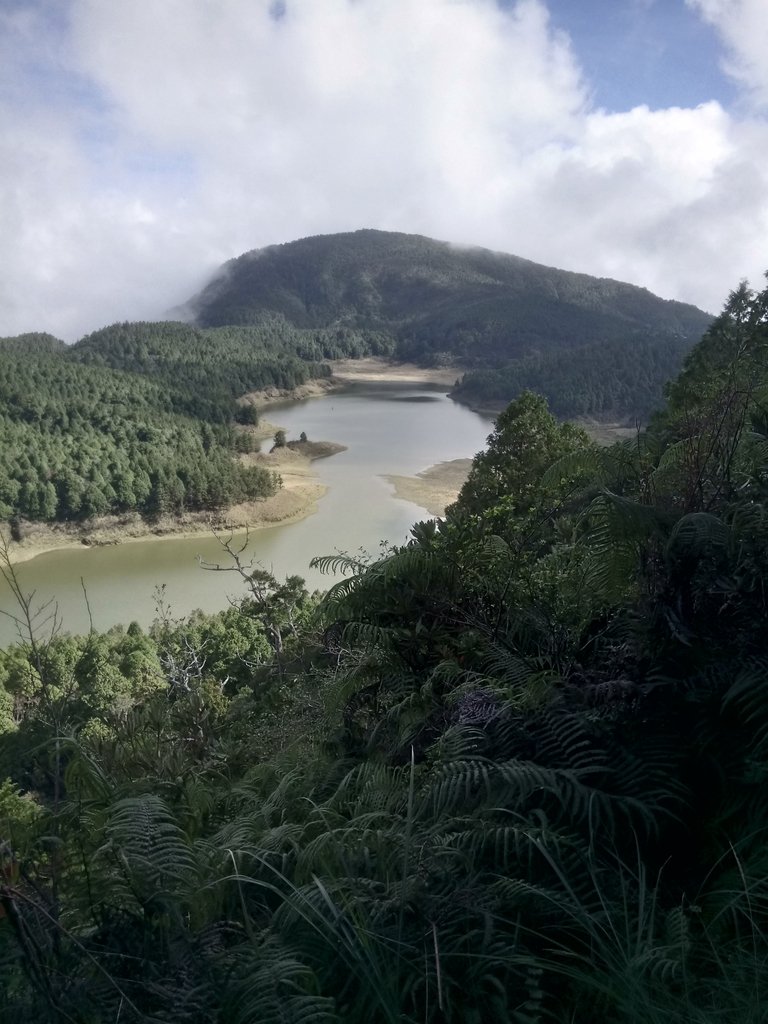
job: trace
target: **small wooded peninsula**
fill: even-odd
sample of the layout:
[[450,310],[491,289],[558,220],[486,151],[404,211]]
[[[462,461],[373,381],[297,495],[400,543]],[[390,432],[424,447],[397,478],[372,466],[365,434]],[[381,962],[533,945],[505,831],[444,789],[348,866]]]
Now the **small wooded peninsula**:
[[[408,236],[361,232],[266,249],[230,264],[187,310],[196,323],[115,324],[69,347],[38,334],[0,342],[2,575],[17,595],[18,641],[0,655],[0,1020],[152,1024],[561,1022],[759,1024],[768,988],[767,622],[768,528],[768,293],[740,285],[716,318],[630,288]],[[317,566],[345,574],[322,594],[249,562],[237,538],[223,536],[218,567],[240,579],[243,596],[221,613],[178,619],[160,598],[156,622],[75,636],[60,633],[51,609],[37,610],[14,565],[8,538],[27,521],[86,518],[106,509],[130,509],[151,521],[159,509],[219,509],[246,492],[257,500],[279,484],[269,470],[241,459],[256,438],[248,392],[332,377],[330,360],[368,355],[458,365],[512,395],[445,517],[414,523],[408,541],[365,556],[317,552]],[[596,376],[602,358],[603,411],[648,417],[631,439],[601,448],[562,412]],[[642,361],[653,363],[632,406],[623,389]],[[515,291],[515,276],[541,282],[541,292]],[[677,364],[662,390],[663,350]]]

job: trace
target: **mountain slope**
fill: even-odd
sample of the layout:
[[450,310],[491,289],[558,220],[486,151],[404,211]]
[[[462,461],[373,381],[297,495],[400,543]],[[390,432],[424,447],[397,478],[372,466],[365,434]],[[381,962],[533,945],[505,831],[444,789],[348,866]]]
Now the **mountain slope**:
[[312,237],[247,253],[225,264],[211,283],[188,304],[198,325],[256,324],[277,316],[300,328],[350,327],[387,334],[395,341],[395,356],[426,361],[456,361],[468,366],[495,367],[538,351],[569,348],[588,343],[636,338],[689,340],[691,345],[700,338],[712,318],[694,306],[661,299],[642,288],[611,280],[549,268],[518,257],[478,248],[462,248],[421,236],[369,230]]

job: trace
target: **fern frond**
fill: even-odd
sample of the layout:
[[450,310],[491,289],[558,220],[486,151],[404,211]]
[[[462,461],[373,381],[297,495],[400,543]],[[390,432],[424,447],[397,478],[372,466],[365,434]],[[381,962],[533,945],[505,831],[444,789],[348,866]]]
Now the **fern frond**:
[[768,741],[768,708],[765,697],[766,683],[768,679],[768,660],[761,658],[754,658],[741,668],[732,684],[723,696],[723,708],[735,707],[744,723],[750,726],[753,731],[754,739],[752,749],[752,756],[758,758],[765,752]]
[[729,549],[731,534],[729,527],[717,516],[704,512],[694,512],[682,516],[675,524],[670,534],[666,547],[666,557],[674,557],[710,554],[724,555]]
[[317,569],[323,574],[332,575],[358,573],[369,566],[365,560],[340,552],[333,555],[313,557],[310,561],[310,568]]
[[228,984],[222,1005],[221,1020],[233,1024],[339,1024],[340,1019],[336,1011],[334,1000],[330,997],[321,995],[318,979],[310,967],[273,942],[266,942],[255,948],[243,950],[238,955],[233,977]]
[[557,460],[546,470],[541,479],[541,486],[546,489],[556,487],[564,481],[577,480],[582,480],[600,484],[607,484],[611,482],[612,476],[608,469],[602,450],[590,447],[568,453]]
[[147,905],[156,900],[175,902],[180,894],[193,892],[198,875],[198,864],[192,847],[166,804],[154,794],[121,799],[111,809],[105,829],[106,841],[96,853],[96,860],[105,863],[107,858],[119,867],[111,873],[115,888],[131,901],[138,900],[141,905]]

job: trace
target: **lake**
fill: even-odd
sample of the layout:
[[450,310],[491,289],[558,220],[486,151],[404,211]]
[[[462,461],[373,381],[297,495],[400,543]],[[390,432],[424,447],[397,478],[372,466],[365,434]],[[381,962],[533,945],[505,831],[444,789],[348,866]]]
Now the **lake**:
[[[317,513],[295,523],[256,531],[251,538],[248,553],[280,578],[290,574],[303,575],[311,587],[326,588],[333,581],[308,567],[314,555],[377,550],[382,540],[399,544],[407,539],[411,524],[429,515],[418,506],[394,497],[392,486],[381,477],[385,474],[412,475],[438,462],[471,456],[483,448],[493,421],[446,398],[444,386],[384,383],[355,383],[325,397],[271,406],[264,413],[265,418],[286,430],[289,441],[304,431],[310,439],[346,444],[348,450],[312,465],[329,491],[319,502]],[[140,541],[122,545],[54,551],[19,565],[17,570],[24,592],[35,591],[35,602],[55,601],[65,631],[87,632],[90,617],[97,631],[134,620],[147,627],[156,616],[155,588],[162,586],[173,616],[180,617],[197,608],[213,613],[246,593],[235,573],[205,571],[197,559],[220,562],[226,559],[216,538],[201,536],[195,538]],[[15,638],[14,626],[5,615],[0,615],[0,646],[5,646]],[[17,611],[4,581],[0,585],[0,613]]]

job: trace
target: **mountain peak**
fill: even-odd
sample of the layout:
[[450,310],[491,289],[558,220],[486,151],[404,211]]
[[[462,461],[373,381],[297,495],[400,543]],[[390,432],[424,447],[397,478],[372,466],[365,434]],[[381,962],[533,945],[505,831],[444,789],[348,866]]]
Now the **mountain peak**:
[[663,335],[697,341],[712,319],[694,306],[658,298],[646,289],[617,281],[543,266],[517,256],[410,234],[366,228],[357,231],[313,236],[248,252],[226,263],[203,290],[188,305],[199,326],[258,324],[277,317],[300,329],[348,328],[383,333],[394,339],[396,354],[402,358],[432,358],[437,352],[450,354],[467,365],[499,365],[532,352],[634,336]]

